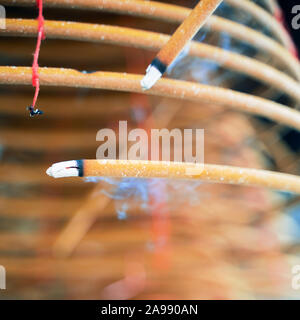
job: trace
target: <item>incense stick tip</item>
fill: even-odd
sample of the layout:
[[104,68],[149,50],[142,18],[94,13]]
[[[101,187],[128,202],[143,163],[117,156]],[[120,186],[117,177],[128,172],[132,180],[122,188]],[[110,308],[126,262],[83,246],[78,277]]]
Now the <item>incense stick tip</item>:
[[151,65],[147,68],[146,74],[142,80],[141,81],[141,85],[144,90],[148,90],[149,89],[161,78],[162,74],[155,66]]
[[74,177],[78,177],[79,175],[79,168],[76,160],[72,160],[70,161],[66,161],[53,164],[53,165],[46,170],[47,175],[48,175],[55,178]]

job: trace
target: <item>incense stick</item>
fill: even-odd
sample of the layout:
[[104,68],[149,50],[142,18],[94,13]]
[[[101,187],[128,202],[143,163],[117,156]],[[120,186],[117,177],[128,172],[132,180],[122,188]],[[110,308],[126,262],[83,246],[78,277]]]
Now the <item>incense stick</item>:
[[[115,26],[90,24],[73,22],[49,21],[45,20],[45,32],[48,38],[59,39],[65,39],[106,43],[129,46],[151,50],[157,50],[162,48],[168,41],[170,37],[163,34],[134,29]],[[296,100],[300,102],[300,85],[294,79],[282,72],[266,64],[254,59],[207,44],[191,41],[188,55],[208,59],[217,62],[222,66],[247,75],[264,82],[287,94]],[[35,36],[36,25],[36,21],[24,19],[6,19],[6,30],[0,30],[0,34],[6,34],[22,36]]]
[[[160,96],[178,98],[193,101],[203,101],[215,103],[221,105],[226,105],[233,109],[266,117],[275,121],[283,123],[300,131],[300,112],[283,105],[261,98],[227,89],[184,81],[166,79],[162,79],[156,86],[145,92],[148,94]],[[40,68],[40,80],[42,85],[53,86],[62,86],[82,88],[93,88],[122,91],[137,92],[143,92],[140,85],[141,75],[108,72],[97,72],[90,74],[85,74],[74,69],[54,68]],[[22,84],[30,84],[31,68],[25,67],[0,67],[0,84],[9,84],[13,85]]]
[[172,64],[188,43],[195,35],[220,4],[223,0],[201,0],[192,11],[190,14],[179,27],[172,36],[167,43],[160,51],[149,66],[147,68],[145,77],[142,79],[141,84],[142,88],[146,90],[150,89],[160,78],[169,66]]
[[47,171],[47,174],[55,178],[95,176],[103,176],[123,178],[125,177],[144,178],[160,178],[183,179],[196,179],[213,182],[252,186],[260,186],[297,193],[300,193],[300,177],[292,175],[262,170],[244,168],[228,166],[206,164],[177,162],[155,161],[125,160],[72,160],[53,164]]
[[[116,0],[107,1],[105,0],[73,0],[69,1],[63,0],[44,0],[44,5],[51,7],[62,7],[70,9],[74,8],[83,9],[104,10],[119,13],[158,19],[166,21],[180,23],[189,16],[191,9],[186,8],[175,5],[167,4],[154,1],[146,1],[132,0],[127,2]],[[245,42],[275,57],[288,68],[295,78],[300,79],[300,68],[298,60],[287,50],[278,43],[269,37],[248,27],[221,17],[212,15],[203,27],[211,29],[214,32],[225,32],[235,39]],[[19,0],[12,3],[9,1],[0,0],[0,3],[15,5],[27,5],[34,4],[36,0]],[[278,25],[277,30],[283,27],[277,22]]]

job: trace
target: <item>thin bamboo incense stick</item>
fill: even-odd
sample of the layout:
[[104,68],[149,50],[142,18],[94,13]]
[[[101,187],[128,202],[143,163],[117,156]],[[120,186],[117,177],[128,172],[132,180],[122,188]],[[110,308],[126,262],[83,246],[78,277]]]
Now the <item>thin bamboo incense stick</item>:
[[[168,41],[170,37],[166,35],[157,33],[134,29],[112,26],[72,22],[50,21],[45,21],[45,32],[48,38],[100,42],[129,46],[152,50],[157,50],[163,47]],[[209,59],[218,63],[222,66],[247,75],[264,82],[284,92],[293,98],[300,102],[300,84],[287,75],[266,64],[245,56],[203,43],[199,43],[192,41],[189,50],[189,55],[202,58]],[[6,19],[6,29],[0,30],[0,34],[6,34],[22,36],[35,36],[37,22],[33,20],[21,19]]]
[[[181,22],[188,17],[191,11],[190,9],[174,5],[166,4],[154,1],[148,1],[132,0],[127,2],[116,0],[107,1],[103,0],[44,0],[44,5],[51,7],[60,7],[84,9],[103,10],[126,14],[134,15],[151,18],[160,19],[173,22]],[[259,32],[245,26],[221,17],[212,15],[202,28],[210,28],[215,32],[227,32],[231,37],[250,44],[257,48],[270,54],[283,63],[296,78],[300,80],[300,66],[298,61],[288,50],[272,39],[264,35]],[[12,3],[9,1],[0,0],[0,4],[14,4],[31,5],[36,2],[33,0],[19,0]]]
[[172,64],[188,43],[195,35],[220,4],[223,0],[201,0],[191,12],[190,14],[179,27],[172,36],[164,47],[160,51],[149,66],[147,68],[145,77],[142,79],[141,84],[142,88],[146,90],[150,89],[159,79],[169,66]]
[[213,182],[234,184],[252,186],[258,186],[298,193],[300,193],[300,177],[292,175],[262,170],[244,168],[228,166],[205,164],[177,162],[155,161],[123,160],[73,160],[53,164],[47,171],[48,175],[56,178],[94,176],[105,176],[122,178],[126,177],[145,178],[160,178],[183,179],[196,179]]
[[[48,7],[55,7],[84,9],[105,10],[125,14],[137,15],[157,19],[162,19],[171,22],[182,22],[189,14],[191,10],[177,5],[148,1],[132,0],[128,2],[117,0],[111,0],[108,2],[104,0],[44,0],[44,5]],[[288,48],[290,48],[291,39],[282,25],[269,13],[256,4],[246,0],[242,1],[238,0],[224,0],[233,7],[244,11],[260,22],[267,25],[275,36]],[[12,2],[9,0],[0,0],[0,4],[11,5],[33,5],[35,0],[19,0]],[[225,27],[225,32],[228,32]],[[213,17],[217,19],[220,17]]]
[[[161,79],[159,83],[154,87],[146,92],[148,94],[189,100],[192,101],[210,102],[222,105],[226,105],[231,108],[250,113],[260,115],[285,124],[294,128],[300,131],[300,112],[280,104],[247,94],[237,92],[227,89],[223,89],[206,85],[183,81],[165,79]],[[62,86],[82,88],[93,88],[122,91],[137,92],[143,92],[140,85],[141,75],[107,72],[97,72],[90,74],[85,74],[74,69],[54,68],[40,68],[40,80],[42,85],[55,86]],[[31,68],[25,67],[0,67],[0,84],[9,84],[14,85],[31,83]]]

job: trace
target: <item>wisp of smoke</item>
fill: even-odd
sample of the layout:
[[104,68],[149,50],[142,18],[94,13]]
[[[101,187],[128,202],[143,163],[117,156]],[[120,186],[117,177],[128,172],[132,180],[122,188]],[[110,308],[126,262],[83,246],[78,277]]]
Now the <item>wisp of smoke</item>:
[[[163,200],[171,208],[185,203],[193,206],[199,204],[200,200],[197,188],[201,185],[201,181],[176,181],[175,184],[173,180],[154,178],[156,179],[148,179],[130,178],[116,179],[104,177],[87,177],[84,181],[96,183],[103,182],[103,187],[100,192],[104,194],[108,197],[114,200],[116,211],[119,219],[123,220],[127,218],[127,214],[133,205],[147,212],[150,208],[150,199],[153,198]],[[164,184],[167,190],[167,194],[161,199],[160,185]],[[185,193],[186,197],[181,197],[182,193]]]

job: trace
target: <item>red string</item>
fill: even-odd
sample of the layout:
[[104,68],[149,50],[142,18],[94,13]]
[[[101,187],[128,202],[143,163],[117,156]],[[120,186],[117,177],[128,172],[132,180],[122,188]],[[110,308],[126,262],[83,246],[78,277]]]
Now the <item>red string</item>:
[[38,8],[39,12],[38,19],[38,34],[37,43],[35,51],[34,56],[32,67],[32,84],[34,88],[35,86],[35,92],[32,105],[32,108],[35,108],[36,103],[38,96],[40,87],[38,69],[39,68],[38,61],[40,51],[41,43],[42,40],[45,39],[44,28],[43,6],[43,2],[42,0],[38,0],[36,1]]

